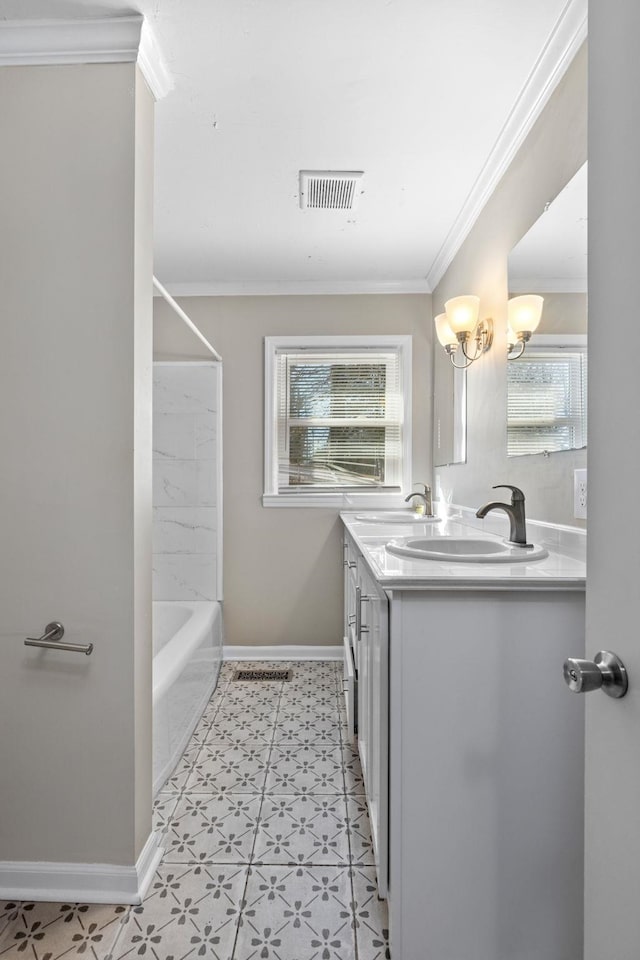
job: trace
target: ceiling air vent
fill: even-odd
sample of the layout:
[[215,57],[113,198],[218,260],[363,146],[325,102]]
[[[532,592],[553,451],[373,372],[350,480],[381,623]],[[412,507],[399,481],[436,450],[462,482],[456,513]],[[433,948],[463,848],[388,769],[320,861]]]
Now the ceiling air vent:
[[300,209],[318,209],[351,210],[355,207],[357,197],[360,192],[358,182],[363,177],[363,171],[300,171]]

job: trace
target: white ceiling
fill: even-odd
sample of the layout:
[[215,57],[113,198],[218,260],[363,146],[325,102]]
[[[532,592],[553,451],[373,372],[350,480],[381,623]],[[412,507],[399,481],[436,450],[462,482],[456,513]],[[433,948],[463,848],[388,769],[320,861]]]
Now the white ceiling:
[[[255,292],[376,289],[427,290],[447,264],[495,179],[511,145],[514,109],[546,45],[545,69],[563,53],[548,42],[561,15],[584,0],[383,0],[137,0],[133,5],[117,0],[0,0],[0,18],[101,16],[142,12],[149,20],[173,78],[175,89],[156,106],[155,274],[175,292]],[[299,169],[364,170],[363,193],[354,212],[300,210],[298,200]]]

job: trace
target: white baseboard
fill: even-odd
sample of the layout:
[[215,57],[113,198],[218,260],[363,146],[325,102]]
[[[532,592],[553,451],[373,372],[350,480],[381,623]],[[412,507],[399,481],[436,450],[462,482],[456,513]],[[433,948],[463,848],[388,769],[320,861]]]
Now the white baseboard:
[[12,900],[127,904],[136,905],[141,903],[163,854],[159,835],[152,831],[135,865],[130,866],[106,864],[15,861],[0,861],[0,900]]
[[257,646],[224,645],[223,650],[223,660],[254,661],[272,661],[343,660],[342,645],[327,645],[305,646],[301,645]]

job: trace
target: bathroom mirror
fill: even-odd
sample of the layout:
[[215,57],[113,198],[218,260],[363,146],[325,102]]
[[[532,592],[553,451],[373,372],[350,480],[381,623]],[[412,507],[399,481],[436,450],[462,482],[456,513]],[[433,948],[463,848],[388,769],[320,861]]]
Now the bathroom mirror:
[[466,462],[467,415],[466,390],[466,370],[453,367],[447,354],[442,350],[436,348],[434,358],[434,438],[433,443],[434,467]]
[[509,457],[582,448],[586,446],[587,426],[587,164],[584,164],[558,196],[546,206],[542,215],[512,251],[508,262],[510,299],[523,294],[538,294],[544,298],[540,323],[518,359],[509,359],[507,365],[507,452]]

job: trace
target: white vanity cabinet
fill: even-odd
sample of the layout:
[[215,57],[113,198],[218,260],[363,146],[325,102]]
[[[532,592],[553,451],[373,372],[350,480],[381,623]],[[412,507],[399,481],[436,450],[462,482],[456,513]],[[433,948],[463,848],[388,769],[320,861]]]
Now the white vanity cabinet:
[[344,636],[345,656],[344,686],[348,720],[353,715],[356,723],[349,729],[358,747],[370,819],[379,895],[386,898],[388,882],[388,806],[389,670],[388,665],[389,643],[389,607],[386,595],[369,572],[351,538],[347,535],[344,540],[345,600]]
[[582,960],[583,852],[584,700],[567,691],[561,666],[567,655],[584,656],[584,576],[576,576],[577,562],[552,557],[527,574],[510,564],[493,574],[469,564],[462,583],[449,568],[388,559],[371,533],[359,539],[347,528],[345,538],[351,582],[345,582],[345,624],[356,645],[358,703],[357,736],[374,839],[380,896],[388,896],[392,956],[401,960]]

